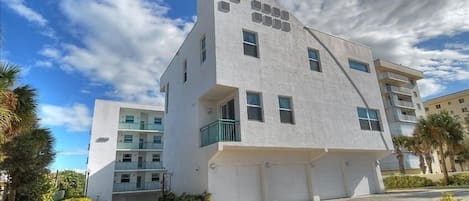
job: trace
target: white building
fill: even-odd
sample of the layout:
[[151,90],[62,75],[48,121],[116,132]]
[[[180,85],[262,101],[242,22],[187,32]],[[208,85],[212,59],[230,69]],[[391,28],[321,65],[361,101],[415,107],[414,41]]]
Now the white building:
[[254,1],[248,0],[198,0],[197,22],[161,78],[161,91],[166,93],[165,138],[164,165],[171,174],[171,189],[177,193],[201,193],[205,191],[212,193],[214,201],[302,201],[355,196],[383,192],[383,185],[378,160],[391,154],[393,147],[370,48],[360,44],[352,42],[308,28],[273,0]]
[[[417,83],[418,80],[423,79],[423,72],[400,65],[381,60],[375,60],[375,64],[380,87],[390,130],[392,136],[412,136],[418,119],[423,118],[425,115],[424,107],[420,97],[419,89]],[[420,170],[420,166],[419,157],[403,149],[404,153],[404,167],[407,169],[415,169]],[[399,170],[399,165],[395,154],[394,154],[381,160],[381,167],[383,171],[390,171]],[[433,172],[440,172],[439,161],[437,155],[432,155],[434,158],[432,165]]]
[[163,138],[163,124],[164,110],[160,107],[116,102],[100,100],[96,100],[95,105],[89,150],[88,169],[87,176],[86,195],[90,197],[95,201],[115,201],[136,200],[143,201],[150,200],[154,201],[158,193],[161,189],[161,180],[165,171],[162,164]]

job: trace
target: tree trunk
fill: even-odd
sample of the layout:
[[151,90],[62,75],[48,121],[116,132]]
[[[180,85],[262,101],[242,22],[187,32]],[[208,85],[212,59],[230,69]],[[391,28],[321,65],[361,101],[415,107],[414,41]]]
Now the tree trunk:
[[439,145],[439,149],[441,157],[442,164],[441,165],[443,169],[444,178],[443,183],[444,181],[444,185],[448,185],[449,183],[449,177],[447,168],[446,163],[446,158],[444,150],[443,145],[441,142]]
[[15,201],[16,197],[16,187],[13,187],[13,185],[10,185],[8,196],[8,201]]
[[449,159],[450,157],[451,170],[452,172],[456,172],[457,170],[456,171],[455,156],[452,154],[450,154]]
[[403,153],[399,150],[397,150],[396,153],[397,155],[396,156],[398,160],[400,173],[403,174],[405,174],[404,157]]
[[419,161],[420,169],[422,173],[422,174],[426,174],[426,170],[425,159],[423,155],[421,154],[417,155],[419,156]]
[[431,154],[427,154],[425,157],[426,163],[428,167],[430,175],[431,174],[433,174],[432,163],[433,163]]

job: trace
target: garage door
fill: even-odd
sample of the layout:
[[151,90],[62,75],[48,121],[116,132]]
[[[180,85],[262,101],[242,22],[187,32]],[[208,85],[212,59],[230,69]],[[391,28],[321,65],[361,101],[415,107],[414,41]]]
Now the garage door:
[[287,201],[305,201],[309,200],[307,180],[306,171],[304,165],[274,165],[266,169],[266,178],[268,193],[268,200]]
[[342,171],[342,163],[343,159],[339,157],[335,156],[328,156],[321,159],[316,163],[316,167],[314,171],[314,178],[313,185],[318,185],[319,189],[319,194],[322,199],[341,198],[346,196]]
[[211,185],[213,189],[213,196],[214,200],[221,201],[258,201],[262,199],[261,197],[260,178],[259,176],[260,170],[258,166],[242,167],[227,167],[222,166],[216,168],[213,173],[213,185]]
[[372,169],[371,162],[369,161],[364,160],[359,162],[357,161],[351,162],[349,166],[347,167],[348,171],[348,175],[350,179],[350,185],[351,189],[355,189],[352,192],[354,196],[371,194],[375,192],[374,185],[374,180],[375,178]]

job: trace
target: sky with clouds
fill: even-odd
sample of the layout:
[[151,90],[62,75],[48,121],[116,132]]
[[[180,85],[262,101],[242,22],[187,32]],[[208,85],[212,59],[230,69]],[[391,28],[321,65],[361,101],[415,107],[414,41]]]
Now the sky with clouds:
[[[58,156],[51,168],[85,170],[94,99],[99,98],[160,105],[165,101],[159,91],[159,77],[196,21],[196,0],[63,0],[59,1],[47,0],[42,1],[24,0],[1,0],[0,15],[2,34],[1,60],[18,64],[23,67],[21,82],[38,88],[39,94],[41,124],[51,128],[57,140],[56,145]],[[469,0],[456,1],[424,0],[415,1],[399,0],[340,0],[336,1],[320,0],[278,0],[303,22],[313,28],[368,45],[373,51],[374,56],[412,67],[424,71],[426,78],[418,82],[422,93],[425,99],[469,88]]]

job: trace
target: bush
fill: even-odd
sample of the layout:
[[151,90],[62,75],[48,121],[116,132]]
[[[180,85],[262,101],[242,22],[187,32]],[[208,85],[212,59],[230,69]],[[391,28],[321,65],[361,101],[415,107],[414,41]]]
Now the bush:
[[166,193],[159,198],[159,201],[211,201],[211,194],[207,193],[204,193],[200,195],[189,195],[185,193],[181,194],[183,195],[178,196],[171,192],[170,193]]
[[433,186],[434,184],[430,179],[422,177],[416,176],[391,176],[384,179],[384,184],[386,189],[395,189],[414,188],[430,186]]
[[465,173],[461,174],[456,174],[449,177],[449,185],[460,186],[464,186],[469,185],[469,173]]
[[82,198],[70,198],[62,200],[63,201],[92,201],[92,199],[90,198],[84,197],[80,197]]
[[459,199],[455,199],[452,193],[443,193],[442,198],[438,201],[463,201]]

